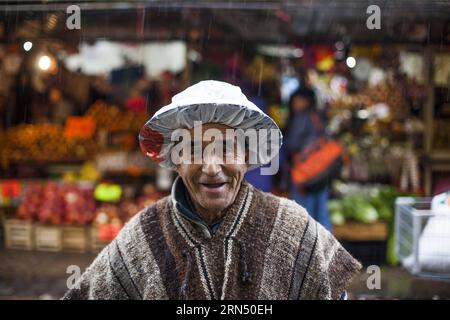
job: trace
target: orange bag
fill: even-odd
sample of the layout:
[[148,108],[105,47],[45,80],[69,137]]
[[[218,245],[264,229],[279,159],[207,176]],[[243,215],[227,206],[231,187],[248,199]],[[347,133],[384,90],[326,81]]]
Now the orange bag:
[[[344,161],[344,148],[339,142],[323,137],[317,139],[317,141],[300,152],[293,155],[292,159],[291,172],[292,182],[302,191],[308,190],[313,191],[324,187],[329,180],[338,176]],[[311,120],[318,131],[320,127],[320,120],[314,115]]]

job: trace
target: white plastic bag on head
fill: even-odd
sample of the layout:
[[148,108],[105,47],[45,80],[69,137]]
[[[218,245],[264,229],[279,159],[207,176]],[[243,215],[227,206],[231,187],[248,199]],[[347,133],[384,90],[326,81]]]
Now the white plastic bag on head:
[[[235,129],[241,129],[249,133],[253,130],[258,133],[256,144],[248,144],[249,159],[256,159],[255,163],[250,163],[249,170],[253,169],[268,163],[277,155],[282,143],[282,133],[274,121],[254,104],[244,95],[239,87],[220,81],[209,80],[200,82],[186,89],[173,97],[171,104],[160,109],[145,125],[139,136],[140,142],[143,150],[157,159],[160,166],[173,169],[175,165],[172,161],[170,152],[177,142],[172,140],[172,133],[179,128],[192,129],[196,123],[206,124],[211,123],[223,124]],[[157,139],[160,145],[158,149],[154,147],[155,133],[158,135]]]

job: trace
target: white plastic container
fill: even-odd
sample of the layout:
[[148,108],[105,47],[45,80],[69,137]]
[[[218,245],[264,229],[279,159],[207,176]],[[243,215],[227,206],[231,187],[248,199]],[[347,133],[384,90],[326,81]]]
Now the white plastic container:
[[432,211],[432,198],[405,198],[401,197],[396,199],[395,221],[396,243],[396,252],[403,266],[409,270],[414,275],[450,280],[450,214],[440,210]]

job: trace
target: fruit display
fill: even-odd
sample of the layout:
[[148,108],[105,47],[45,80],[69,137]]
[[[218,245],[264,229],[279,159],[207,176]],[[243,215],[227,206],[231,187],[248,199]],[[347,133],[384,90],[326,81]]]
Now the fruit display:
[[[119,228],[141,210],[157,201],[166,195],[156,190],[154,184],[145,184],[141,194],[136,199],[132,198],[117,198],[112,202],[108,201],[96,202],[94,198],[95,192],[95,186],[91,183],[85,182],[73,183],[50,181],[30,181],[21,183],[25,191],[21,202],[16,211],[16,218],[46,224],[56,225],[65,224],[88,225],[92,223],[97,224],[113,224],[114,229]],[[97,187],[103,185],[98,183]]]
[[95,202],[93,198],[93,187],[74,184],[59,184],[53,181],[49,181],[44,183],[36,182],[29,182],[26,187],[25,197],[19,206],[16,213],[17,218],[32,221],[37,221],[41,223],[57,225],[60,224],[73,224],[86,225],[92,221],[95,208]]
[[109,105],[102,101],[98,101],[90,107],[86,113],[87,116],[91,116],[95,121],[98,128],[106,128],[113,132],[122,131],[126,131],[139,132],[139,131],[148,119],[147,113],[142,112],[137,112],[129,110],[121,111],[119,107],[113,105]]
[[116,206],[108,203],[104,203],[96,209],[95,214],[94,224],[97,228],[98,238],[103,241],[110,241],[114,239],[120,231],[123,226],[123,223],[120,217],[120,209]]
[[378,103],[383,102],[390,106],[391,108],[398,109],[404,108],[406,103],[400,87],[392,85],[378,85],[376,86],[367,88],[365,93],[372,98],[373,103]]
[[76,224],[85,225],[91,222],[93,219],[96,206],[95,202],[92,196],[92,186],[74,185],[65,185],[62,189],[63,196],[65,208],[64,221],[70,224]]
[[97,169],[94,162],[92,161],[88,161],[83,164],[83,165],[79,171],[65,171],[62,177],[62,181],[67,183],[82,182],[95,182],[99,180],[101,176],[100,172]]
[[92,105],[90,107],[87,111],[86,115],[91,117],[95,120],[97,128],[113,128],[114,124],[118,122],[120,110],[117,106],[109,106],[104,102],[99,100]]
[[36,124],[32,125],[20,125],[7,130],[5,134],[5,143],[1,151],[2,161],[4,165],[10,162],[29,162],[33,161],[42,162],[71,161],[89,159],[93,157],[97,152],[97,145],[95,141],[88,139],[68,138],[63,135],[64,131],[62,126],[54,124]]
[[161,198],[164,195],[156,190],[153,185],[146,185],[143,190],[143,194],[135,200],[133,199],[122,199],[119,204],[103,203],[97,208],[95,213],[94,224],[97,228],[98,238],[103,241],[110,241],[116,237],[125,223],[144,208],[152,204]]
[[[67,134],[67,128],[57,124],[43,123],[45,124],[23,124],[9,129],[1,136],[1,156],[2,162],[5,168],[10,162],[67,162],[93,159],[100,149],[96,139],[88,138],[83,138],[78,134]],[[123,111],[116,106],[111,106],[104,103],[105,102],[98,101],[89,108],[83,119],[92,119],[91,127],[97,130],[106,129],[111,132],[129,132],[130,134],[116,137],[120,145],[127,150],[136,147],[136,135],[148,119],[146,112],[137,112],[129,110]]]
[[41,223],[45,223],[57,225],[62,223],[63,219],[64,211],[64,196],[59,192],[60,190],[59,186],[55,183],[49,181],[42,189],[40,193],[41,195],[40,199],[42,200],[38,203],[37,220]]
[[[377,182],[397,184],[401,179],[401,166],[406,166],[405,151],[397,155],[397,149],[408,150],[415,156],[417,150],[421,148],[424,127],[423,120],[410,114],[410,109],[416,104],[420,104],[423,99],[422,93],[417,98],[407,93],[414,88],[411,81],[392,79],[388,82],[371,86],[360,82],[361,88],[357,93],[346,94],[337,99],[329,99],[328,118],[327,126],[328,132],[337,138],[345,146],[349,156],[349,161],[343,173],[345,180],[356,182]],[[416,190],[416,187],[409,190]]]
[[39,183],[35,182],[31,182],[27,184],[25,193],[24,198],[17,210],[16,213],[17,218],[32,221],[36,219],[38,215],[39,208],[42,201],[42,187]]

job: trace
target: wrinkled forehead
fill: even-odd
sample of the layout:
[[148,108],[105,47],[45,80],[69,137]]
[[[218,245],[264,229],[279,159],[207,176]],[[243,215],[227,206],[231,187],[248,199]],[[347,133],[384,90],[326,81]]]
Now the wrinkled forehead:
[[235,128],[224,124],[216,123],[206,123],[204,124],[198,123],[192,128],[188,130],[190,140],[193,141],[212,142],[212,141],[216,142],[235,141],[237,132]]
[[219,123],[205,123],[197,122],[199,123],[195,123],[194,127],[190,129],[189,130],[190,133],[199,132],[204,133],[207,131],[212,132],[216,130],[219,130],[224,136],[226,133],[228,128],[228,133],[229,131],[235,129],[227,125]]
[[196,123],[193,128],[189,129],[181,129],[183,132],[181,141],[185,144],[187,143],[200,142],[202,146],[212,143],[216,145],[219,144],[223,144],[224,147],[230,147],[233,145],[238,145],[245,148],[245,139],[239,138],[242,130],[236,129],[230,126],[224,124],[216,123]]

